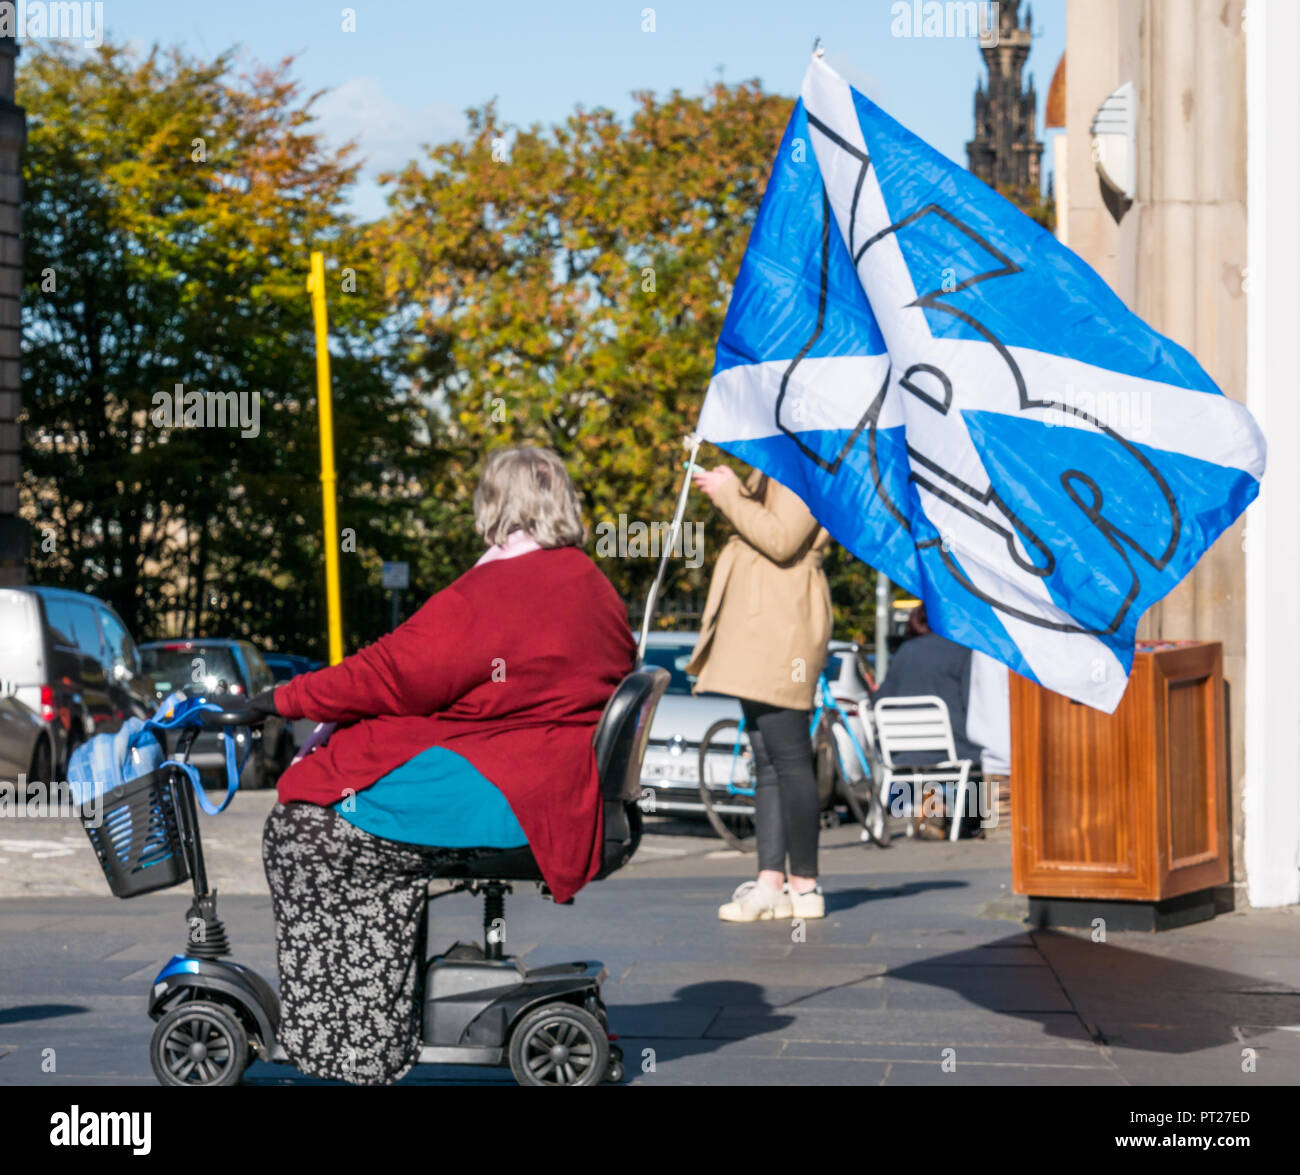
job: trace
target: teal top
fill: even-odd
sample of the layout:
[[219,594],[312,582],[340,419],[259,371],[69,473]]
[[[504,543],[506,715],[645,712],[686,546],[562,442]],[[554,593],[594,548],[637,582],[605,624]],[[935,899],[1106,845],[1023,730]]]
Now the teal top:
[[504,794],[463,757],[442,747],[433,747],[418,754],[376,781],[373,785],[335,803],[332,808],[351,823],[376,836],[403,843],[454,848],[471,847],[514,848],[528,842]]

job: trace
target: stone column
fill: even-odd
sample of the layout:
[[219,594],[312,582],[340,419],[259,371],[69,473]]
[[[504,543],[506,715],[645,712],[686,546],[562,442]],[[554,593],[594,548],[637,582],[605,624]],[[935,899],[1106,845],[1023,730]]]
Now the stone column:
[[[1242,0],[1145,0],[1139,89],[1136,311],[1147,321],[1192,352],[1228,397],[1246,400],[1246,301],[1243,281],[1247,257],[1246,208],[1245,41],[1242,26]],[[1245,764],[1245,577],[1242,518],[1224,534],[1185,581],[1147,614],[1144,636],[1169,639],[1217,639],[1223,641],[1230,739],[1234,880],[1244,880],[1242,793]]]

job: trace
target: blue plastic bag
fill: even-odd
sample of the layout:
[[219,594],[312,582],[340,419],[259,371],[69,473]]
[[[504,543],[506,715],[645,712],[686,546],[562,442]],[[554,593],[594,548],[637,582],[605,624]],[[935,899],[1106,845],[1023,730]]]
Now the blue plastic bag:
[[199,726],[203,711],[220,712],[221,706],[177,690],[162,702],[152,717],[146,721],[135,718],[128,719],[118,731],[94,736],[75,749],[69,763],[68,781],[75,802],[84,805],[112,790],[168,764],[175,765],[190,782],[199,806],[210,814],[218,814],[228,806],[238,786],[243,760],[236,762],[232,733],[223,732],[227,781],[226,795],[219,805],[212,804],[201,783],[198,770],[188,763],[165,759],[163,750],[154,732]]
[[68,781],[75,803],[84,805],[114,788],[158,769],[164,761],[164,752],[156,737],[144,720],[132,717],[117,732],[97,735],[83,743],[74,750],[68,766]]

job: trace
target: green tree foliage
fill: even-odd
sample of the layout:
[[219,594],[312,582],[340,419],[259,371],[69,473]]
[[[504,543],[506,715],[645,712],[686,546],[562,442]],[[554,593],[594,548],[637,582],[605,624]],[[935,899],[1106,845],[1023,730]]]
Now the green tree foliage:
[[[321,247],[334,261],[330,292],[342,526],[356,531],[356,553],[343,558],[347,596],[354,605],[376,575],[377,547],[398,558],[407,513],[416,419],[391,389],[375,284],[360,273],[354,293],[343,293],[343,268],[355,250],[342,206],[357,166],[346,151],[326,151],[312,127],[310,104],[289,76],[290,62],[240,75],[229,53],[206,63],[158,50],[142,58],[107,44],[95,56],[78,56],[55,45],[25,53],[19,99],[27,110],[24,325],[25,505],[36,533],[30,579],[94,592],[114,604],[134,630],[144,635],[253,635],[274,646],[320,652],[323,627],[320,508],[313,338],[305,280],[309,250]],[[259,395],[260,433],[250,438],[235,427],[157,427],[155,394],[194,391]],[[350,619],[349,632],[373,638],[387,618],[376,589]]]

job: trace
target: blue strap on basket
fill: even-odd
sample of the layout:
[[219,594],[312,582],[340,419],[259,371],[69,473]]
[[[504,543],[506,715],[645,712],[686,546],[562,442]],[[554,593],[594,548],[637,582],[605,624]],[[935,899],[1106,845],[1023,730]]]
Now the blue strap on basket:
[[[219,804],[215,805],[208,799],[207,793],[201,782],[198,770],[192,764],[169,758],[163,765],[175,766],[190,781],[196,801],[205,812],[211,815],[219,814],[229,805],[238,787],[240,775],[251,747],[251,742],[243,757],[236,762],[234,736],[223,730],[221,736],[224,745],[227,787],[225,795]],[[203,698],[195,698],[178,691],[163,702],[153,717],[144,725],[147,730],[166,730],[200,726],[202,712],[223,712],[222,707]]]
[[224,798],[215,806],[209,799],[195,766],[175,759],[163,759],[163,751],[153,732],[200,726],[202,712],[222,712],[222,707],[203,698],[195,698],[178,691],[164,700],[151,718],[146,721],[130,718],[117,733],[94,736],[76,749],[69,763],[68,775],[76,803],[83,805],[103,793],[164,766],[174,766],[189,780],[197,802],[206,813],[214,815],[224,811],[233,798],[249,750],[237,762],[233,736],[223,731],[227,787]]

